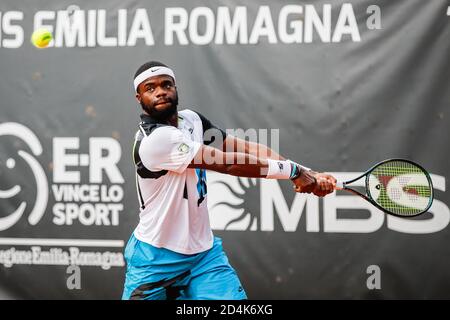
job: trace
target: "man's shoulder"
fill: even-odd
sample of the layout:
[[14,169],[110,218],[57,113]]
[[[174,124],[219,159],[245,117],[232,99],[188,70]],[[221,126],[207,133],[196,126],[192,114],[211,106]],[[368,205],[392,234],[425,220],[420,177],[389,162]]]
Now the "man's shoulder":
[[153,124],[143,123],[141,122],[138,127],[135,137],[136,140],[141,140],[144,138],[149,136],[157,129],[168,127],[170,127],[170,126],[163,124]]
[[151,134],[143,136],[139,147],[139,151],[148,152],[154,155],[170,152],[174,144],[175,144],[183,139],[183,134],[178,128],[171,126],[161,126],[152,131]]
[[178,111],[178,116],[182,118],[183,119],[195,120],[199,120],[200,118],[197,112],[189,108],[188,108]]
[[162,125],[154,128],[151,132],[151,134],[146,135],[145,139],[146,138],[150,138],[153,140],[162,139],[170,137],[180,134],[180,130],[177,128],[173,126],[169,125]]

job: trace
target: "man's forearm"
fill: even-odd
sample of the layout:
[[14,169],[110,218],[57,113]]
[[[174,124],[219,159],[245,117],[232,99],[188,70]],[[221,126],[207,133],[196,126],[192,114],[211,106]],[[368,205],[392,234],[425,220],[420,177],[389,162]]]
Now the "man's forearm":
[[267,159],[257,157],[248,153],[236,152],[221,152],[220,150],[206,147],[202,153],[201,151],[189,166],[192,168],[201,168],[235,176],[248,177],[262,178],[266,177],[268,170],[268,163]]
[[224,143],[224,147],[223,152],[231,152],[244,153],[252,155],[259,158],[277,160],[285,160],[285,158],[277,153],[267,146],[256,142],[252,142],[248,141],[232,136],[228,136]]
[[267,176],[268,168],[268,163],[266,159],[255,156],[251,154],[245,153],[239,153],[225,153],[225,158],[226,164],[224,168],[224,173],[236,176],[247,177],[264,178]]
[[[199,168],[218,172],[236,176],[275,179],[294,179],[301,174],[301,170],[300,166],[290,161],[279,159],[271,159],[267,158],[267,153],[257,146],[252,149],[248,147],[247,151],[253,150],[256,156],[248,152],[226,152],[203,144],[189,166],[191,168]],[[274,152],[270,152],[269,156],[281,158]]]
[[248,142],[248,144],[247,149],[249,154],[256,156],[260,158],[276,160],[285,160],[285,158],[277,153],[267,146],[264,145],[259,143],[252,142]]

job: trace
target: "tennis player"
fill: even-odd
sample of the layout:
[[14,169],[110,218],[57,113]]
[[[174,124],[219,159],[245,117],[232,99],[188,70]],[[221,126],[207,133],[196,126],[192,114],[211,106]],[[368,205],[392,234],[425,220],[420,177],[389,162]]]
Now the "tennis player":
[[291,179],[296,192],[312,193],[321,197],[333,191],[336,180],[328,174],[318,173],[282,157],[267,147],[253,142],[249,142],[227,134],[199,113],[188,109],[177,111],[178,97],[174,72],[163,63],[152,61],[142,65],[134,75],[134,86],[137,101],[142,105],[141,121],[135,137],[133,152],[136,171],[136,183],[140,209],[139,223],[129,239],[125,251],[127,269],[122,299],[216,299],[225,300],[246,299],[247,295],[235,271],[230,264],[222,247],[222,240],[212,234],[207,207],[206,169],[235,176],[274,179]]

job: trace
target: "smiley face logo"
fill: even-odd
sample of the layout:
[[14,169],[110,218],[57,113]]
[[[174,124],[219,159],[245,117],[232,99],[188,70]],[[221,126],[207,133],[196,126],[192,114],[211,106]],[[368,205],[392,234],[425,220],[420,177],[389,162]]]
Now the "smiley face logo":
[[[32,209],[28,217],[28,221],[31,225],[35,225],[39,222],[46,210],[48,199],[48,182],[44,170],[35,157],[41,155],[43,151],[42,146],[36,135],[28,128],[21,124],[12,122],[0,124],[0,136],[13,136],[18,138],[25,142],[33,154],[31,154],[23,150],[19,150],[18,154],[29,166],[33,173],[34,178],[36,182],[36,198]],[[0,231],[6,230],[14,225],[22,216],[27,206],[26,202],[22,201],[16,210],[6,216],[0,218]],[[0,190],[0,201],[11,198],[19,194],[22,189],[20,185],[15,185],[5,190]],[[12,156],[6,160],[6,167],[11,170],[16,166],[16,162]]]

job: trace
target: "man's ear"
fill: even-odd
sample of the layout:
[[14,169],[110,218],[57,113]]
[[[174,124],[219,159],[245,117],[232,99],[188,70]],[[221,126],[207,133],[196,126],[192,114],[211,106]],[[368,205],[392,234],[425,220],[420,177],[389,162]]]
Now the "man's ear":
[[136,96],[135,96],[138,103],[141,103],[141,97],[139,93],[136,93]]

